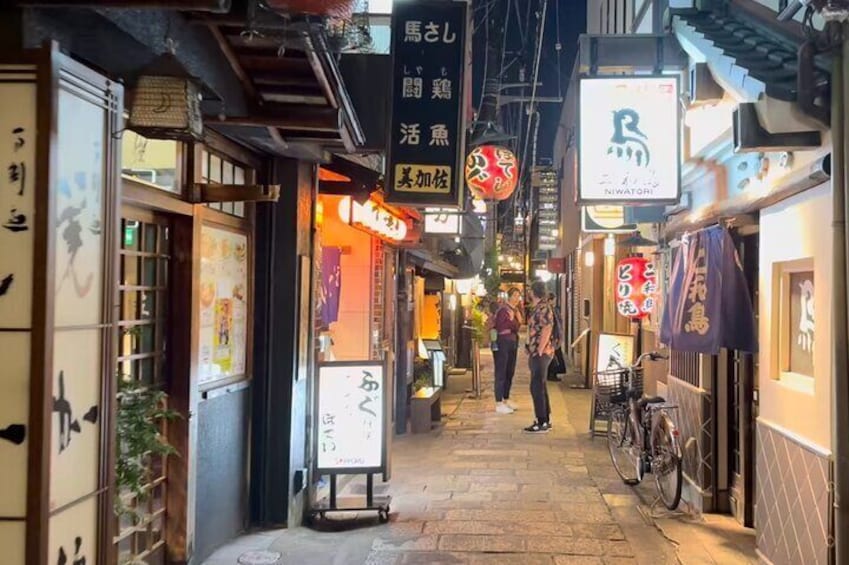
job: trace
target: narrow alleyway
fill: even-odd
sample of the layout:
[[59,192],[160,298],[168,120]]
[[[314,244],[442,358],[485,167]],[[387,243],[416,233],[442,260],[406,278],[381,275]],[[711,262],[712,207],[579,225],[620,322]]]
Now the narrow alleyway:
[[[512,396],[521,409],[510,415],[495,414],[491,394],[491,356],[483,354],[484,392],[480,401],[464,393],[470,380],[455,376],[443,407],[443,427],[429,434],[407,435],[394,441],[391,482],[379,489],[393,496],[390,523],[380,525],[373,514],[333,516],[313,529],[301,528],[246,535],[215,553],[205,565],[224,565],[253,563],[246,552],[258,549],[281,553],[280,564],[362,564],[379,565],[488,563],[565,565],[694,563],[705,564],[756,563],[753,536],[722,518],[706,520],[681,514],[673,516],[652,508],[653,484],[642,485],[638,492],[622,484],[611,466],[603,438],[590,439],[587,432],[589,392],[549,382],[554,428],[550,434],[528,435],[520,430],[532,420],[527,370],[521,357]],[[364,492],[362,483],[352,483],[345,489],[351,493]]]

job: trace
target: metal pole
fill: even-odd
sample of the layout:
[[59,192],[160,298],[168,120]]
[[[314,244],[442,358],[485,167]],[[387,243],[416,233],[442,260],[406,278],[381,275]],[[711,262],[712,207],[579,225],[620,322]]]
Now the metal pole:
[[832,78],[831,132],[832,136],[833,258],[832,319],[832,447],[834,462],[834,563],[849,563],[849,409],[849,382],[847,378],[847,350],[849,343],[847,332],[847,270],[846,243],[848,236],[846,230],[846,186],[848,153],[845,137],[849,125],[843,97],[849,92],[849,70],[845,67],[849,61],[849,24],[829,21],[826,32],[840,32],[841,50],[834,54]]

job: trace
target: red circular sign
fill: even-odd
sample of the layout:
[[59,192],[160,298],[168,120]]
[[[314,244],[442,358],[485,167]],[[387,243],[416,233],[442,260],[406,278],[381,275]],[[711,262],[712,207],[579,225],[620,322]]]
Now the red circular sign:
[[475,197],[485,200],[504,200],[510,197],[517,185],[518,179],[518,164],[515,155],[505,147],[493,145],[484,145],[475,148],[467,157],[465,169],[466,182]]

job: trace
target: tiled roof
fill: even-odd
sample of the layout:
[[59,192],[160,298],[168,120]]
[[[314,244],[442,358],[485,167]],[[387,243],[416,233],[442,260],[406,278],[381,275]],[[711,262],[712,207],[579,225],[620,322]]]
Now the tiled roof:
[[[682,11],[674,14],[678,20],[677,24],[683,23],[731,60],[732,65],[743,68],[749,76],[763,83],[766,94],[777,99],[788,101],[797,101],[797,87],[796,83],[798,70],[797,55],[799,43],[770,29],[763,23],[746,14],[728,10],[724,13],[712,11]],[[827,85],[829,80],[828,66],[825,59],[818,58],[815,79],[817,85]]]

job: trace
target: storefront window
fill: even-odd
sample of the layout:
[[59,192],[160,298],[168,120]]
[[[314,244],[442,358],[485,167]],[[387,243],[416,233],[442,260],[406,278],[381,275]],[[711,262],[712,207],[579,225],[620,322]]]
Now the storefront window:
[[178,141],[148,139],[127,129],[122,135],[122,175],[153,185],[161,189],[176,193],[180,192],[177,176],[178,148]]

